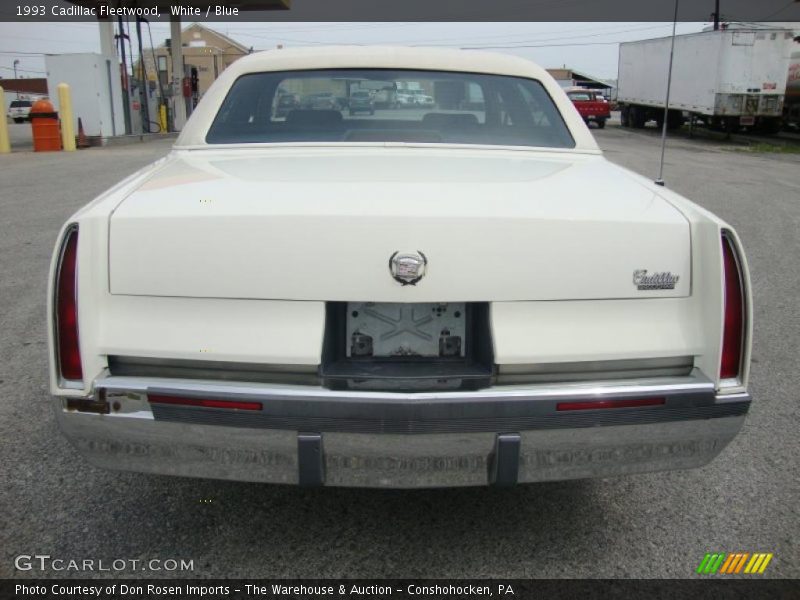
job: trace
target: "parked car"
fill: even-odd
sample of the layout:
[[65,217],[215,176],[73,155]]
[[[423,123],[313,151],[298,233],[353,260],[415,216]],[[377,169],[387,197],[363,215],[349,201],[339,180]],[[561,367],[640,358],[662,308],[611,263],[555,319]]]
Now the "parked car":
[[376,108],[389,109],[393,109],[397,107],[396,92],[392,87],[384,86],[384,87],[375,91],[373,98]]
[[400,106],[411,107],[431,107],[435,105],[434,99],[430,96],[424,93],[424,91],[420,89],[404,89],[397,92],[397,102]]
[[587,124],[594,122],[601,129],[605,127],[606,121],[611,117],[611,110],[610,105],[606,99],[600,94],[590,89],[576,88],[566,90],[567,95],[573,103],[581,116]]
[[348,104],[349,108],[349,114],[352,116],[359,112],[367,112],[371,115],[374,115],[375,111],[375,102],[373,96],[369,91],[363,90],[359,90],[351,93]]
[[338,98],[333,94],[329,92],[322,93],[316,93],[308,95],[303,102],[303,107],[308,109],[319,110],[341,110],[342,106]]
[[435,106],[435,103],[433,97],[424,93],[424,91],[419,89],[410,91],[414,99],[414,103],[418,106],[427,108]]
[[402,108],[411,107],[416,105],[416,99],[415,95],[408,90],[398,90],[395,96],[395,101],[397,106]]
[[30,119],[30,112],[32,105],[32,101],[27,99],[15,99],[17,100],[12,100],[9,106],[7,117],[11,119],[16,123],[21,123]]
[[278,96],[275,111],[275,116],[278,118],[284,117],[291,111],[300,108],[301,104],[298,94],[286,93]]
[[[183,128],[170,154],[109,189],[66,220],[55,244],[48,295],[49,380],[59,427],[83,456],[96,466],[163,474],[292,484],[397,488],[511,484],[698,467],[712,460],[738,434],[747,412],[753,296],[741,240],[730,225],[676,193],[608,161],[562,89],[545,70],[519,57],[448,49],[343,47],[258,52],[237,60],[220,75]],[[479,111],[388,112],[384,119],[345,119],[334,110],[294,110],[285,121],[270,120],[275,91],[308,82],[384,81],[388,72],[432,86],[477,86],[490,101]]]

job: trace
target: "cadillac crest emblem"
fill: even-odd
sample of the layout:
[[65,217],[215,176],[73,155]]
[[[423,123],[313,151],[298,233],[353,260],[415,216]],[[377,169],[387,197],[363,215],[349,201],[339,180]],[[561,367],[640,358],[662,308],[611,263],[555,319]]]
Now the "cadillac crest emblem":
[[403,285],[416,285],[422,278],[425,274],[428,260],[425,255],[420,251],[409,253],[395,251],[389,259],[389,267],[393,278]]

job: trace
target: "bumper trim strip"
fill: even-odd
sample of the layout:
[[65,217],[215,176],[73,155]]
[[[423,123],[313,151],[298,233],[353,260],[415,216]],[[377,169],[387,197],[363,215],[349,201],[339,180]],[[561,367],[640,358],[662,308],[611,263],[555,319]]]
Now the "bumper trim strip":
[[[716,395],[713,383],[696,370],[692,376],[683,377],[576,384],[495,387],[473,392],[386,393],[382,392],[341,392],[306,386],[266,386],[242,383],[221,384],[207,381],[114,377],[98,379],[95,383],[96,394],[141,398],[146,404],[148,395],[258,402],[262,410],[236,411],[204,407],[149,403],[155,421],[189,424],[322,433],[384,433],[409,434],[514,432],[624,425],[636,425],[742,416],[749,411],[750,396],[738,393],[735,400]],[[600,402],[622,402],[624,406],[601,410],[557,411],[558,403]],[[659,405],[628,407],[627,401],[659,398]]]
[[738,416],[748,413],[749,402],[702,405],[698,406],[665,407],[563,412],[550,415],[503,415],[500,406],[495,415],[479,417],[460,417],[455,414],[427,417],[415,415],[413,411],[390,418],[329,417],[310,415],[269,415],[261,413],[244,414],[231,411],[160,405],[153,405],[153,413],[156,420],[166,422],[246,428],[349,433],[384,433],[407,434],[466,433],[590,428],[600,426],[637,425]]

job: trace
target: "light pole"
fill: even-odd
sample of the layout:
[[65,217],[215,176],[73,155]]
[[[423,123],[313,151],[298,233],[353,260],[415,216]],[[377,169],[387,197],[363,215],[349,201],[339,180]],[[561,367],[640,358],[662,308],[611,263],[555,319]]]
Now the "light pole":
[[[20,62],[20,60],[16,58],[13,62],[14,78],[16,80],[17,78],[17,66]],[[18,87],[19,87],[16,81],[15,81],[15,86],[17,89],[16,93],[16,97],[19,98],[19,94]]]

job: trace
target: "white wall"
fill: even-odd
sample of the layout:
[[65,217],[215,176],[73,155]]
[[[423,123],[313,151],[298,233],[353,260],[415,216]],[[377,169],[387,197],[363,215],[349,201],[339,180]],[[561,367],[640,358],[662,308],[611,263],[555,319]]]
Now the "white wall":
[[60,82],[70,84],[75,122],[75,131],[77,132],[77,119],[81,119],[86,135],[93,136],[108,136],[124,134],[124,117],[122,110],[121,98],[114,96],[113,119],[112,118],[112,93],[108,87],[119,77],[117,65],[111,62],[109,79],[109,68],[103,55],[93,53],[46,55],[45,60],[50,98],[56,108],[60,113],[57,86]]

